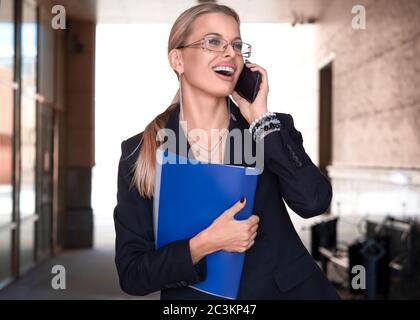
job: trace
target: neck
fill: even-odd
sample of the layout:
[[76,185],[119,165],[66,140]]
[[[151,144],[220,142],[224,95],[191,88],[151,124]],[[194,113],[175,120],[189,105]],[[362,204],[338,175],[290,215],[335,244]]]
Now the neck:
[[188,130],[196,129],[197,128],[207,131],[214,129],[220,130],[228,127],[230,117],[225,97],[216,97],[209,95],[209,94],[191,87],[187,83],[183,82],[182,85],[183,113],[183,120],[187,122]]

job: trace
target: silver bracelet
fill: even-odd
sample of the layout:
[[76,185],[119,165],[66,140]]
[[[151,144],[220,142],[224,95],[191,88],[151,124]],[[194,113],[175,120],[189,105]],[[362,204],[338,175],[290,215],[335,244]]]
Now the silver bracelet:
[[249,128],[249,132],[252,133],[252,131],[255,125],[264,118],[270,116],[274,116],[275,114],[274,112],[268,111],[262,115],[254,120],[251,124]]
[[268,130],[258,130],[260,131],[256,132],[256,136],[254,140],[256,141],[260,141],[266,136],[271,133],[276,131],[280,131],[281,130],[280,127],[276,127]]
[[255,141],[259,140],[264,137],[269,133],[270,133],[274,131],[280,131],[281,129],[281,123],[279,119],[270,117],[271,118],[267,118],[267,120],[260,123],[253,129],[252,136],[253,140]]

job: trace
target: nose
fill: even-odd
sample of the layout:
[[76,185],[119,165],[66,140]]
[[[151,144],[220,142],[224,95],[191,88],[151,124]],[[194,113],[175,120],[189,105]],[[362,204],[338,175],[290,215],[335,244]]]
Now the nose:
[[233,47],[232,43],[228,43],[226,46],[226,47],[224,52],[226,57],[227,56],[235,57],[236,53],[233,48]]

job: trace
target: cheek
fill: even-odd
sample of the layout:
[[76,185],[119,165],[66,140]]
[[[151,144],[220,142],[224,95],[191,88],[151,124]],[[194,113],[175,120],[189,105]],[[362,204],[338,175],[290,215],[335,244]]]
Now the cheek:
[[203,55],[202,57],[191,57],[185,65],[185,71],[189,76],[189,77],[192,81],[197,82],[208,81],[208,77],[211,76],[213,71],[211,69],[212,62]]

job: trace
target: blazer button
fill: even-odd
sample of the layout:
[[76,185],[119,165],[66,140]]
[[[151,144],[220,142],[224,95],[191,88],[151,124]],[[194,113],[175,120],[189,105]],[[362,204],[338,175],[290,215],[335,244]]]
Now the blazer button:
[[303,164],[302,163],[300,160],[298,160],[295,162],[297,167],[302,167]]

